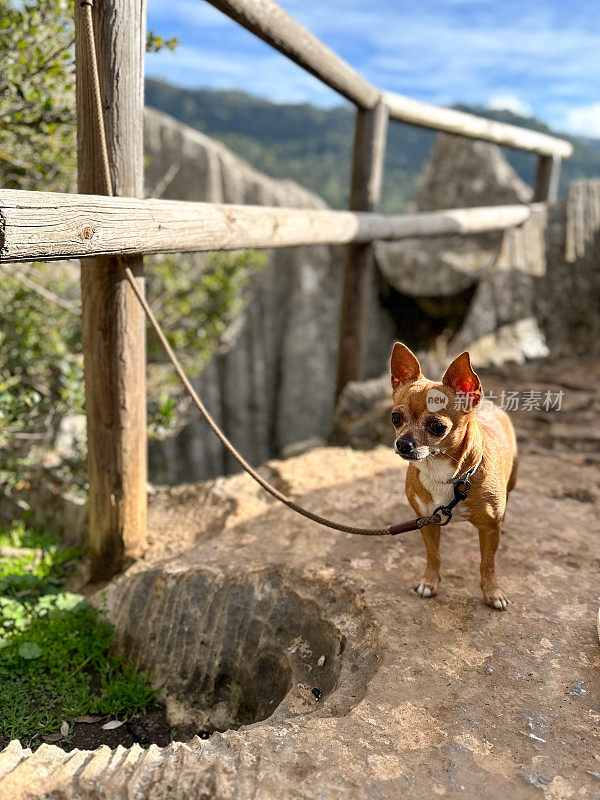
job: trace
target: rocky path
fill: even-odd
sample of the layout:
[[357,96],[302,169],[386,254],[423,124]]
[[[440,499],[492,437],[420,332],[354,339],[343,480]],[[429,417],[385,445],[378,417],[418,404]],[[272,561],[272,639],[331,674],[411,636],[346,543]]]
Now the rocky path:
[[[109,607],[120,605],[117,625],[126,625],[127,581],[141,581],[149,570],[159,571],[152,586],[173,585],[202,572],[231,579],[275,569],[294,576],[295,594],[315,603],[315,613],[330,620],[326,596],[355,598],[350,605],[370,620],[366,639],[350,613],[345,617],[344,641],[353,658],[343,658],[338,684],[328,696],[300,707],[288,703],[286,713],[238,730],[163,748],[65,753],[55,746],[43,745],[33,754],[13,742],[0,756],[0,798],[547,798],[557,800],[600,797],[600,648],[595,623],[600,598],[598,416],[588,369],[562,378],[571,386],[570,409],[550,423],[516,415],[522,433],[522,465],[516,491],[512,493],[498,560],[500,579],[512,603],[504,614],[483,605],[478,584],[478,536],[466,523],[454,524],[443,534],[443,576],[439,597],[420,600],[413,589],[424,565],[424,549],[418,533],[403,538],[366,539],[327,532],[259,495],[244,477],[225,478],[187,490],[160,491],[153,497],[153,551],[126,576],[107,589]],[[399,521],[410,514],[403,493],[404,464],[382,445],[367,453],[332,447],[268,465],[264,469],[306,504],[336,518],[367,525]],[[182,609],[174,642],[179,648],[195,635],[194,625],[186,625],[186,602],[194,606],[192,595],[178,595]],[[342,664],[352,664],[352,692]]]

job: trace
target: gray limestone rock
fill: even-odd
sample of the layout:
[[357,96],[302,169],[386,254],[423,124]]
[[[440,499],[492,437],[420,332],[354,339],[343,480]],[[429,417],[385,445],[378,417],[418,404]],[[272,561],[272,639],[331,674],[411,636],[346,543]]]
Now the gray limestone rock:
[[[450,208],[511,204],[531,201],[532,190],[517,176],[496,145],[466,139],[448,134],[439,134],[421,176],[413,205],[416,211],[427,211]],[[502,241],[502,233],[465,237],[441,237],[429,240],[419,239],[391,243],[381,242],[376,245],[377,262],[384,276],[397,291],[413,296],[431,296],[456,294],[482,278],[494,266]]]
[[[251,279],[248,304],[219,351],[194,383],[225,431],[252,463],[260,463],[292,443],[316,436],[326,438],[330,433],[333,410],[339,315],[343,274],[343,249],[321,246],[271,250],[266,267]],[[146,185],[148,194],[159,189],[164,197],[188,200],[322,208],[323,200],[291,181],[276,180],[255,170],[225,146],[149,107],[145,114]],[[187,482],[234,471],[239,467],[225,452],[193,408],[184,424],[173,436],[150,442],[150,476],[154,481],[174,483]],[[394,329],[387,313],[378,305],[374,284],[371,297],[371,331],[366,374],[377,375],[384,366]]]

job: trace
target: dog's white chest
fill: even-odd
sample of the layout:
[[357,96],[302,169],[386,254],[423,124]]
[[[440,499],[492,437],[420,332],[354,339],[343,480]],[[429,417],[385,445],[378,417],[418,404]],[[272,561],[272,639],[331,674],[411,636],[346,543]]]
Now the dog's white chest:
[[[413,464],[419,471],[419,479],[423,487],[428,491],[432,498],[432,502],[428,503],[418,497],[422,515],[429,515],[439,506],[448,504],[454,497],[454,487],[453,482],[455,470],[451,463],[445,460],[426,459]],[[455,513],[460,513],[458,506]]]

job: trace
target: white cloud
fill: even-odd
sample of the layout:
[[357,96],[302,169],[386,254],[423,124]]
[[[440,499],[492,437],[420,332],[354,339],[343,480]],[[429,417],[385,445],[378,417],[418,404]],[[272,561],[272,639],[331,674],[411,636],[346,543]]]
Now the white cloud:
[[563,127],[570,133],[581,135],[594,138],[600,138],[600,102],[596,102],[589,105],[576,107],[569,110],[565,116]]
[[512,93],[499,93],[491,96],[488,101],[488,108],[495,110],[506,110],[520,116],[527,117],[532,116],[533,112],[531,106]]

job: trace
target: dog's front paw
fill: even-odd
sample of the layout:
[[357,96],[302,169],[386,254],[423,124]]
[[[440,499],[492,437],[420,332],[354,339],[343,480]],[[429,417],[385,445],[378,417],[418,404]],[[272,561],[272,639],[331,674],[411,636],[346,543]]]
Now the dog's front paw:
[[423,598],[428,598],[436,596],[439,584],[439,579],[430,579],[423,577],[420,582],[415,588],[416,593]]
[[503,591],[499,587],[494,587],[488,591],[484,590],[484,602],[494,608],[501,611],[505,611],[509,602]]

